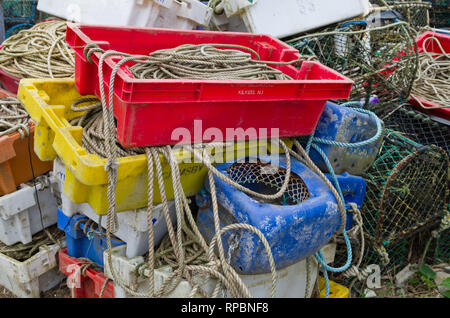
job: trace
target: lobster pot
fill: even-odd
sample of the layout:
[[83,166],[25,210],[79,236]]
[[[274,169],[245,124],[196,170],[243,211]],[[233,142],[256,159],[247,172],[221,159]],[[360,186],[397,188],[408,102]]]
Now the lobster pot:
[[406,137],[424,145],[435,145],[440,147],[447,152],[448,156],[450,153],[450,126],[433,120],[429,115],[421,113],[416,110],[410,105],[405,105],[394,112],[383,120],[386,127],[400,132]]
[[447,193],[447,185],[449,158],[443,149],[433,145],[423,146],[403,137],[397,132],[387,129],[385,138],[380,153],[372,166],[363,177],[367,183],[366,199],[361,210],[364,224],[364,231],[370,245],[378,248],[398,242],[414,234],[433,227],[438,226],[444,214],[448,200]]
[[16,34],[22,30],[31,28],[34,24],[44,19],[49,17],[48,15],[43,13],[36,10],[38,1],[36,0],[3,0],[1,5],[3,10],[5,29],[6,30],[5,39]]
[[[315,174],[299,161],[291,159],[291,173],[287,189],[282,197],[274,200],[267,200],[250,196],[214,176],[219,206],[219,217],[223,226],[238,223],[246,223],[258,228],[265,236],[271,248],[277,270],[281,269],[297,262],[311,255],[329,242],[332,236],[341,226],[341,218],[336,200],[328,186]],[[268,195],[278,193],[284,181],[287,167],[285,156],[262,157],[222,164],[217,167],[220,172],[235,182],[255,192]],[[261,240],[249,230],[238,230],[223,234],[222,241],[224,245],[225,253],[229,253],[231,264],[239,274],[252,275],[270,272],[268,257]],[[207,241],[211,241],[215,233],[214,220],[211,201],[209,180],[206,180],[205,190],[196,196],[199,209],[197,224],[200,231]],[[364,197],[365,183],[362,178],[346,174],[338,177],[338,182],[343,185],[346,202],[353,202],[361,204]]]
[[[394,15],[398,19],[403,21],[407,21],[412,27],[416,28],[428,26],[430,22],[430,9],[432,8],[432,4],[428,1],[416,1],[398,0],[393,1],[385,1],[393,10],[388,12],[391,13],[387,16],[391,19]],[[373,5],[384,6],[383,1],[377,0],[372,0],[371,2]]]
[[314,54],[321,63],[334,69],[353,80],[354,85],[348,101],[361,101],[365,108],[373,111],[380,116],[393,110],[395,106],[407,100],[417,71],[417,54],[409,26],[401,24],[388,24],[381,29],[374,26],[370,26],[364,21],[351,21],[334,25],[303,36],[297,37],[286,42],[299,50],[300,54],[309,55]]

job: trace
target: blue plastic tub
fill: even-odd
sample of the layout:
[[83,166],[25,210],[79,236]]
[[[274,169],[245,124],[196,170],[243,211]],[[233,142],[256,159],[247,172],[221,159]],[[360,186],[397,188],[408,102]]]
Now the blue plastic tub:
[[[277,269],[281,269],[297,262],[312,254],[328,243],[332,236],[340,227],[341,219],[336,200],[328,187],[319,177],[303,164],[296,160],[291,160],[291,169],[292,173],[288,190],[282,198],[273,202],[265,202],[251,197],[214,176],[219,204],[219,215],[222,227],[235,223],[246,223],[257,227],[265,236],[271,247]],[[278,163],[276,157],[261,157],[259,163],[250,163],[232,162],[219,165],[217,169],[240,184],[259,193],[274,194],[280,189],[267,186],[274,183],[280,186],[283,182],[286,165],[285,157],[281,156]],[[237,230],[238,238],[238,248],[231,252],[231,263],[238,273],[245,274],[258,274],[270,272],[268,257],[263,245],[255,234],[246,230]],[[209,190],[209,181],[207,180],[204,188],[196,197],[199,208],[197,223],[200,231],[207,241],[211,240],[215,233]],[[365,181],[361,178],[346,174],[337,177],[347,202],[354,202],[360,207],[363,201],[365,193]],[[276,162],[276,166],[280,168],[277,174],[265,176],[259,172],[262,164]],[[230,232],[223,234],[222,239],[227,256]]]
[[[354,143],[364,141],[376,135],[377,131],[377,125],[375,119],[367,114],[359,112],[349,107],[341,106],[331,102],[327,102],[325,108],[317,125],[314,137],[334,141],[349,143]],[[358,176],[362,175],[367,171],[374,161],[381,146],[383,135],[382,133],[379,139],[375,142],[365,146],[352,148],[322,144],[318,143],[330,162],[336,174],[340,174],[347,172]],[[311,148],[309,154],[314,163],[324,172],[329,172],[323,159],[317,151]],[[301,143],[305,145],[304,138]]]
[[[59,208],[58,211],[58,215],[57,224],[59,229],[65,232],[67,245],[68,255],[77,258],[84,257],[94,262],[103,268],[104,264],[103,259],[103,253],[107,248],[106,230],[103,230],[101,234],[96,224],[91,228],[90,224],[86,230],[87,236],[84,232],[88,218],[80,214],[76,214],[71,217],[66,216]],[[124,242],[111,238],[111,243],[113,247],[125,244]],[[78,228],[75,227],[78,222]]]

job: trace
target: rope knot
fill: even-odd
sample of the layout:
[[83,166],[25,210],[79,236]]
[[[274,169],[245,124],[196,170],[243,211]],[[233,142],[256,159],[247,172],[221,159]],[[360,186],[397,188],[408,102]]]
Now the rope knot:
[[112,170],[117,170],[120,164],[119,163],[119,162],[112,158],[108,158],[106,163],[105,166],[105,171]]

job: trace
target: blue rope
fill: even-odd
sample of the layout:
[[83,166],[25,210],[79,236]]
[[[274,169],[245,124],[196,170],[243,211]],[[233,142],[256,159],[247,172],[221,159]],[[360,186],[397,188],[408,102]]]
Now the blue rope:
[[16,29],[24,27],[32,27],[35,25],[27,23],[21,23],[23,24],[18,24],[10,28],[6,31],[5,38],[6,38],[10,37],[11,33],[12,32]]
[[[382,133],[382,122],[373,112],[360,108],[355,108],[356,111],[370,115],[375,119],[377,126],[377,133],[371,138],[362,142],[350,143],[338,142],[314,137],[313,135],[309,138],[305,151],[309,154],[311,147],[318,152],[323,159],[330,173],[336,189],[342,201],[345,203],[344,197],[333,168],[326,155],[320,147],[314,143],[319,143],[337,146],[340,147],[362,147],[377,141],[380,137]],[[347,258],[346,262],[343,266],[336,268],[327,265],[324,259],[322,251],[320,250],[313,255],[321,266],[326,286],[326,293],[325,298],[329,298],[329,292],[330,286],[327,271],[334,272],[342,272],[346,270],[350,267],[352,259],[352,250],[350,241],[344,228],[343,232],[342,232],[347,249]],[[361,107],[360,102],[350,102],[340,105],[344,107]]]

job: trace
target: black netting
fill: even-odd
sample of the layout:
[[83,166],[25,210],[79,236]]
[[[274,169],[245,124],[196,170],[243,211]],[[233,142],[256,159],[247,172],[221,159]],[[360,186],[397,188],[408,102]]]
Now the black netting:
[[[255,162],[238,162],[229,167],[227,170],[228,177],[237,183],[258,193],[266,194],[268,195],[277,193],[281,188],[285,180],[286,170],[282,168],[274,166],[268,163],[258,160]],[[297,175],[291,171],[291,173],[288,186],[286,191],[281,198],[275,200],[270,202],[271,204],[288,205],[294,205],[306,201],[309,197],[309,191],[302,179]]]

